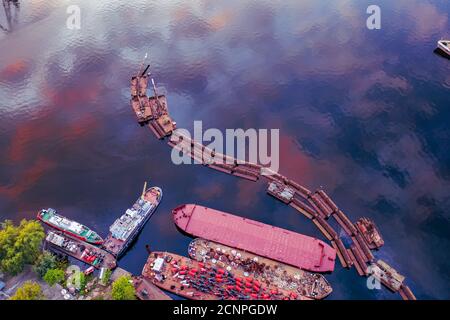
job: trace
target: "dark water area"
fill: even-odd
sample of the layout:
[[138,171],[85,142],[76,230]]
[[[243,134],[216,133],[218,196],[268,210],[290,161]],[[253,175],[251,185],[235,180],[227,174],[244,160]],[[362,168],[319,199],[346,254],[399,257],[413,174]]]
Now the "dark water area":
[[[147,224],[133,247],[120,261],[119,266],[139,274],[146,259],[145,246],[186,255],[190,238],[180,233],[171,220],[171,208],[184,203],[198,203],[323,239],[318,230],[304,217],[265,194],[265,184],[241,180],[200,166],[174,165],[170,160],[170,149],[165,142],[156,140],[148,129],[139,127],[129,105],[129,80],[147,51],[153,74],[168,93],[169,109],[179,127],[191,129],[195,120],[202,120],[204,128],[280,128],[280,172],[312,189],[322,186],[352,220],[364,215],[376,220],[386,244],[375,256],[385,260],[407,277],[407,283],[419,299],[450,299],[450,127],[450,60],[434,53],[438,39],[450,36],[450,2],[413,0],[377,1],[382,13],[381,30],[368,30],[366,8],[374,1],[118,1],[77,1],[81,9],[81,30],[66,29],[68,2],[57,0],[20,1],[20,9],[10,25],[1,11],[0,24],[11,32],[0,31],[0,219],[32,219],[40,208],[49,207],[106,235],[109,225],[137,199],[145,180],[164,189],[164,198],[158,210]],[[386,290],[368,290],[365,279],[358,277],[354,269],[345,271],[337,262],[335,271],[327,277],[335,290],[329,299],[400,299]]]

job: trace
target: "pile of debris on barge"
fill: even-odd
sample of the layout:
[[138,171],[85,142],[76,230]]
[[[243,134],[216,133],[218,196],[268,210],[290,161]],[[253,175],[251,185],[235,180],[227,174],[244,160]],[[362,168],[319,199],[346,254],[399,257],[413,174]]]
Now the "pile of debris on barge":
[[210,263],[225,270],[234,272],[238,271],[243,272],[245,277],[251,276],[263,283],[270,284],[278,288],[296,292],[301,295],[311,299],[322,299],[329,295],[332,291],[331,286],[323,275],[309,272],[272,260],[237,249],[203,239],[197,238],[190,243],[189,248],[189,256],[199,262]]
[[270,284],[261,282],[252,277],[244,277],[242,273],[237,270],[231,271],[219,268],[209,263],[200,262],[168,252],[152,252],[149,257],[143,269],[142,276],[147,279],[160,288],[189,299],[198,300],[310,300],[298,294],[293,291],[289,291],[277,288]]

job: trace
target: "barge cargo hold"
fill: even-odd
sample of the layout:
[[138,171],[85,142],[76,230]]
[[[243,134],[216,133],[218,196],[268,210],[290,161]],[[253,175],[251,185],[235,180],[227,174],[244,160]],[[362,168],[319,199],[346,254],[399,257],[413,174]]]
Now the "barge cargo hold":
[[157,187],[152,187],[146,190],[146,185],[145,183],[142,195],[134,204],[131,208],[127,209],[125,213],[112,224],[110,228],[110,232],[103,245],[103,248],[118,258],[125,252],[142,229],[145,224],[157,208],[161,200],[163,194],[161,188]]
[[154,284],[162,289],[186,298],[196,300],[310,300],[294,292],[275,288],[269,284],[261,282],[251,277],[245,277],[242,273],[237,270],[233,272],[219,268],[209,263],[200,262],[168,252],[154,252],[150,254],[142,272],[142,276],[148,279]]
[[50,226],[68,235],[76,238],[88,243],[98,245],[103,243],[103,239],[95,232],[89,228],[77,222],[68,219],[64,217],[59,215],[55,209],[50,208],[46,209],[43,209],[37,213],[37,219]]
[[251,276],[260,281],[266,283],[270,283],[277,288],[296,292],[300,295],[313,299],[322,299],[329,295],[332,291],[331,286],[323,275],[306,271],[272,260],[250,253],[214,242],[198,238],[189,243],[189,256],[198,261],[211,263],[216,266],[234,272],[239,271],[244,273],[244,276]]
[[175,224],[182,230],[191,235],[216,242],[288,264],[311,272],[330,272],[334,270],[336,255],[336,250],[322,241],[311,237],[230,214],[209,208],[193,204],[185,204],[176,208],[172,211]]
[[114,269],[116,266],[116,259],[109,253],[95,246],[77,239],[66,236],[64,234],[51,231],[48,231],[45,241],[47,248],[52,251],[65,254],[94,267],[98,269],[103,268]]

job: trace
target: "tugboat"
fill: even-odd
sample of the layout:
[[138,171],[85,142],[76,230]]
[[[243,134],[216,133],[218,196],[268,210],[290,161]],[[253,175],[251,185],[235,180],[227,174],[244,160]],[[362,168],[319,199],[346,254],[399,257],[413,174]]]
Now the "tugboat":
[[450,56],[450,40],[439,40],[438,43],[438,48],[442,50],[447,56]]
[[37,213],[37,219],[50,226],[51,227],[61,231],[66,234],[91,244],[98,245],[102,244],[104,241],[97,233],[93,231],[89,228],[77,222],[68,219],[58,214],[56,210],[51,208],[43,209]]
[[366,217],[361,217],[355,224],[355,226],[360,233],[361,233],[369,248],[373,250],[378,249],[384,245],[384,241],[379,231],[374,222],[370,219]]

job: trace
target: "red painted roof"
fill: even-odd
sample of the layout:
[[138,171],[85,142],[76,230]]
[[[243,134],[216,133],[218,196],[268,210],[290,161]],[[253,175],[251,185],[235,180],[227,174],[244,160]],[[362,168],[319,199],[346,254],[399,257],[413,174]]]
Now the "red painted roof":
[[330,272],[334,270],[336,252],[332,247],[320,240],[297,233],[252,220],[233,215],[209,208],[193,204],[187,204],[173,209],[174,221],[178,227],[189,234],[229,246],[244,250],[304,269],[315,272]]

